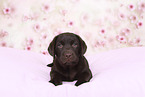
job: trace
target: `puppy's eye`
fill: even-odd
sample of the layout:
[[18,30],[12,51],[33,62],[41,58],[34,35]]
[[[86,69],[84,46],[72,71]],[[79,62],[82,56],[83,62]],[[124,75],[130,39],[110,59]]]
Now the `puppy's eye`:
[[72,47],[77,48],[78,46],[75,42],[74,44],[73,42]]
[[61,48],[63,48],[63,46],[64,45],[60,44],[56,47]]

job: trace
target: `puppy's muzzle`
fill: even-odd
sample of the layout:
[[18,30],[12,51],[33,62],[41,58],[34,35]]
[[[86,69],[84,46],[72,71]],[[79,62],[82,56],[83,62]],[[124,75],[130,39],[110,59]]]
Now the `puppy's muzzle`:
[[62,64],[68,65],[72,65],[72,67],[74,63],[75,65],[78,61],[78,59],[75,53],[76,52],[74,52],[71,50],[65,50],[62,54],[61,58],[60,56],[60,62],[61,60]]
[[67,59],[72,57],[73,54],[71,53],[65,53],[64,57],[65,55],[65,59],[66,57]]
[[73,56],[73,52],[69,50],[65,52],[64,53],[64,57],[67,59],[71,59]]

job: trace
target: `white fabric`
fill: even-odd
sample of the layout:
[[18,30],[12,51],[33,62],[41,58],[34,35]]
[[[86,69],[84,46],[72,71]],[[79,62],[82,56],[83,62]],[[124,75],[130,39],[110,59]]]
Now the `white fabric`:
[[145,47],[136,47],[132,48],[125,48],[97,54],[95,55],[85,57],[87,58],[90,65],[90,68],[93,74],[93,77],[91,81],[82,85],[78,87],[74,86],[74,82],[66,82],[62,85],[58,86],[55,86],[47,81],[51,80],[50,79],[50,68],[46,66],[47,64],[52,62],[52,58],[53,57],[40,54],[27,51],[23,51],[9,48],[0,48],[0,97],[145,97]]

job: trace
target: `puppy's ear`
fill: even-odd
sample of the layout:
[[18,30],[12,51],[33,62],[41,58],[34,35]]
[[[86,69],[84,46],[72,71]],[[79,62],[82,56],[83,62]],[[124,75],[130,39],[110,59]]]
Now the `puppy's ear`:
[[86,43],[83,41],[81,37],[77,35],[78,38],[80,43],[80,47],[81,51],[80,51],[82,55],[84,55],[87,49]]
[[51,56],[54,56],[55,54],[55,45],[57,37],[57,35],[52,41],[49,46],[48,49],[48,51]]

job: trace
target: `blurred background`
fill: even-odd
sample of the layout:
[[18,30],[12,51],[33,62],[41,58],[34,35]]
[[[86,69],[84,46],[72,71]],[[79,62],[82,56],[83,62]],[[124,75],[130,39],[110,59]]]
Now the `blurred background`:
[[86,43],[88,47],[86,55],[90,55],[96,53],[107,51],[114,49],[122,48],[127,47],[138,47],[145,46],[145,0],[0,0],[0,47],[7,47],[14,48],[31,51],[40,53],[48,55],[47,49],[50,43],[55,36],[61,33],[66,32],[71,32],[80,35]]

